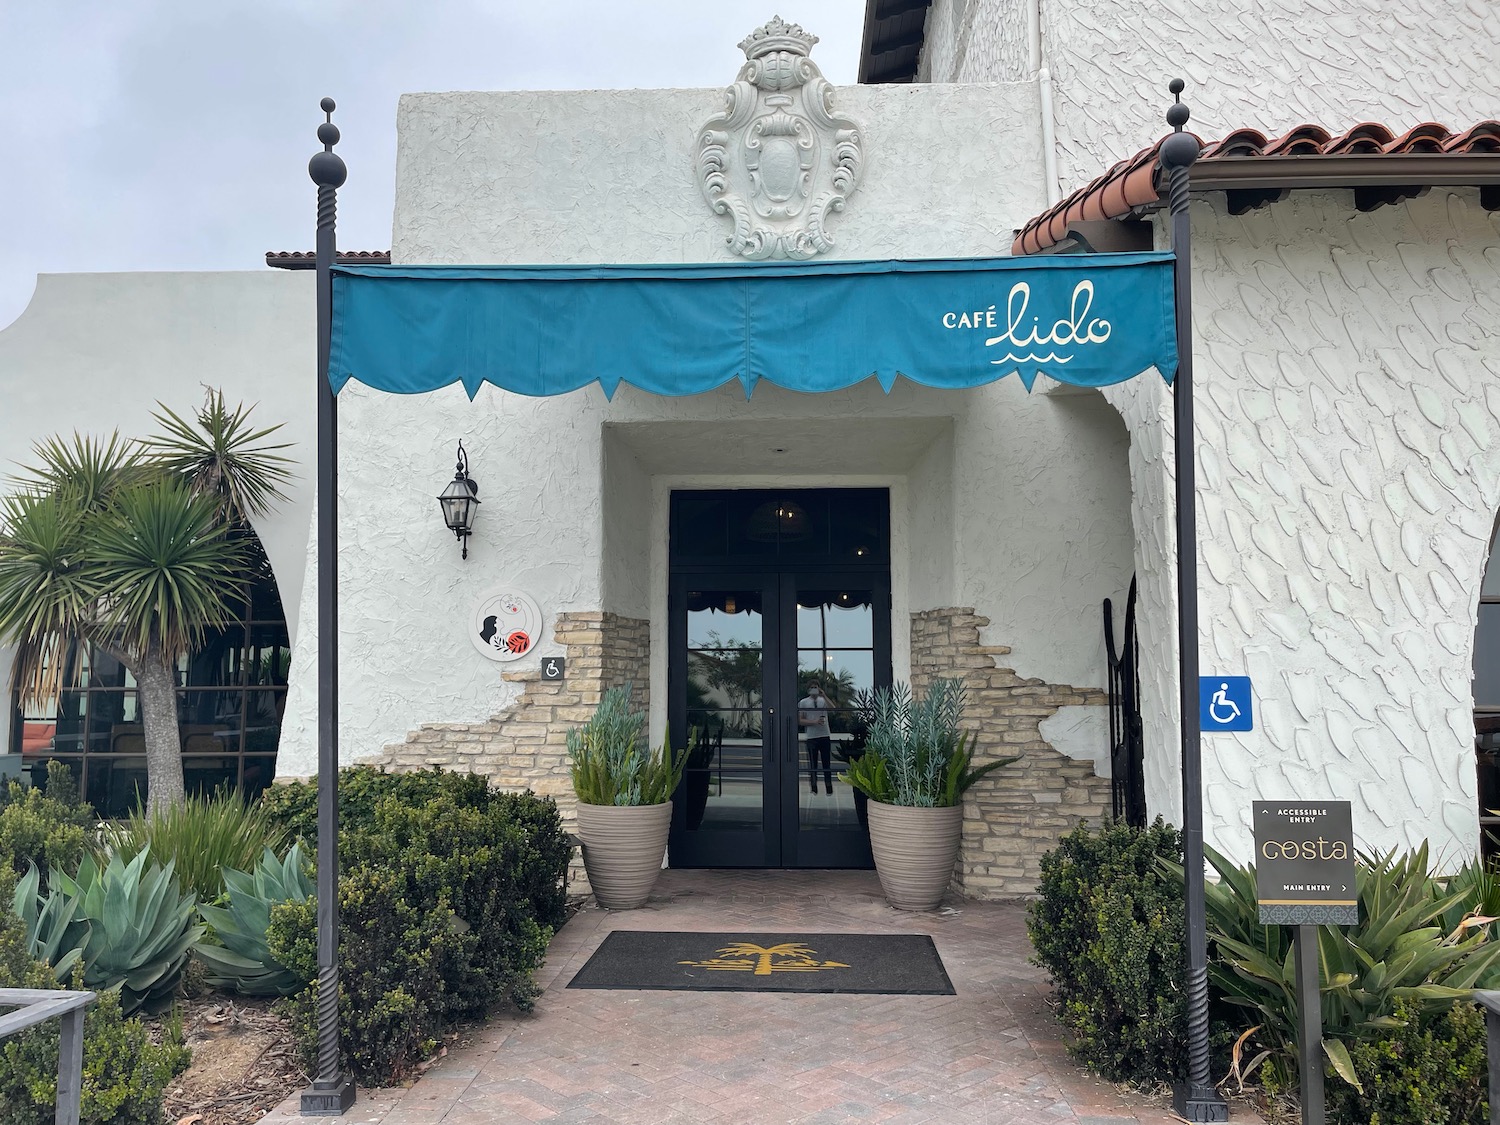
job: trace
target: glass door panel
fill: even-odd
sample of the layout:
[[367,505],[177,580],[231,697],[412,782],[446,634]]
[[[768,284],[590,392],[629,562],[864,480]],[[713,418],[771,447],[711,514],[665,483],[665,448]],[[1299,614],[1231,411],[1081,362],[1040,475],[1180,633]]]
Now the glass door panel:
[[682,685],[671,700],[669,722],[675,749],[688,751],[689,759],[676,799],[671,846],[673,863],[682,866],[762,866],[779,864],[776,825],[779,810],[767,772],[774,759],[775,688],[773,682],[776,619],[765,611],[777,602],[774,576],[678,576],[672,581],[671,682]]
[[888,495],[884,489],[674,492],[671,503],[668,643],[669,724],[674,747],[689,754],[684,780],[676,795],[669,858],[674,866],[871,867],[864,802],[843,777],[864,749],[858,694],[890,683]]
[[794,647],[786,676],[789,747],[795,736],[795,776],[790,761],[784,765],[784,864],[799,866],[868,866],[870,862],[864,799],[845,779],[849,764],[863,752],[863,729],[855,705],[860,694],[890,682],[888,582],[878,575],[855,573],[842,575],[808,571],[783,575],[781,591]]

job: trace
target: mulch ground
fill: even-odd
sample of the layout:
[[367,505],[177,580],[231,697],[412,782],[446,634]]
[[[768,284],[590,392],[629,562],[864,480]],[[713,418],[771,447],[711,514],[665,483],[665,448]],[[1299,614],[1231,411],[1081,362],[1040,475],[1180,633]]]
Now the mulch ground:
[[175,1125],[251,1125],[298,1090],[309,1083],[297,1053],[288,1021],[270,1010],[271,1000],[210,995],[182,1001],[184,1036],[193,1056],[189,1067],[168,1086],[164,1101],[164,1120]]

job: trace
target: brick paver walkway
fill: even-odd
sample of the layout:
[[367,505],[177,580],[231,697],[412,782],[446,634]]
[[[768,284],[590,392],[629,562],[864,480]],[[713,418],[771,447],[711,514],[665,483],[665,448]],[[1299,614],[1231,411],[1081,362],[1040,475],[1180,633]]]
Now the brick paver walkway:
[[[1082,1073],[1067,1057],[1050,1013],[1041,972],[1029,963],[1023,907],[958,901],[938,914],[905,914],[885,905],[874,872],[666,871],[645,909],[613,913],[591,907],[576,915],[555,938],[538,981],[547,989],[531,1015],[497,1015],[404,1091],[360,1091],[358,1104],[344,1120],[362,1125],[482,1125],[543,1121],[561,1125],[840,1125],[847,1122],[885,1122],[894,1125],[1119,1125],[1181,1121],[1162,1101],[1123,1093]],[[931,933],[957,991],[957,996],[826,995],[570,990],[564,987],[610,930],[649,930]],[[261,1125],[301,1123],[294,1098]],[[1236,1109],[1234,1121],[1259,1122]]]

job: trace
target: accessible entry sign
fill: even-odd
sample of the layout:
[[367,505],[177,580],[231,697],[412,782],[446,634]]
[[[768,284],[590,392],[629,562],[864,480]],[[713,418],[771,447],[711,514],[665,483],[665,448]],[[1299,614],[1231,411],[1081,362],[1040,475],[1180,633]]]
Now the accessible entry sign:
[[1264,925],[1357,925],[1358,919],[1351,806],[1348,801],[1261,801],[1253,804],[1259,922]]

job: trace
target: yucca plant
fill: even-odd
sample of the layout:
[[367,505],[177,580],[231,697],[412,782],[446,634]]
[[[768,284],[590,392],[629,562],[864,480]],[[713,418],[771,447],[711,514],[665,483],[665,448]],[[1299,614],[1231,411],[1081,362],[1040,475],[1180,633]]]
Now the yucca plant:
[[623,806],[654,805],[669,801],[681,780],[688,754],[674,754],[668,736],[657,750],[646,745],[646,712],[631,708],[629,687],[617,687],[606,690],[593,714],[584,724],[568,731],[567,740],[573,786],[580,802],[585,804]]
[[75,878],[58,871],[50,875],[47,899],[62,899],[64,904],[54,908],[61,915],[72,901],[73,917],[89,926],[81,957],[85,987],[98,990],[118,989],[124,1013],[161,1010],[170,1004],[193,945],[203,936],[204,926],[196,921],[196,895],[179,893],[172,862],[162,866],[150,861],[150,851],[144,850],[128,862],[114,854],[102,868],[92,856],[85,857]]
[[300,843],[292,847],[280,861],[270,847],[265,848],[253,872],[224,869],[228,907],[201,905],[199,911],[218,943],[200,939],[193,951],[208,969],[207,982],[212,987],[227,988],[246,995],[293,995],[308,985],[308,979],[277,961],[270,953],[267,939],[272,907],[286,902],[304,902],[315,894],[315,887],[307,874]]
[[79,898],[60,895],[50,896],[40,894],[40,871],[33,865],[18,881],[12,899],[12,907],[24,924],[29,953],[38,960],[45,961],[53,970],[59,983],[66,986],[72,975],[73,968],[83,955],[91,928],[85,919],[78,917]]
[[[1347,1047],[1400,1024],[1396,1007],[1403,1002],[1415,1012],[1440,1011],[1465,998],[1500,968],[1500,942],[1489,942],[1482,921],[1463,917],[1451,930],[1440,922],[1470,892],[1449,889],[1431,873],[1426,843],[1409,853],[1360,856],[1355,869],[1361,921],[1353,927],[1318,927],[1324,1053],[1335,1073],[1355,1087],[1361,1086]],[[1237,865],[1209,847],[1205,854],[1221,878],[1205,885],[1209,935],[1217,955],[1208,971],[1227,1003],[1245,1009],[1254,1025],[1242,1038],[1252,1037],[1261,1049],[1246,1061],[1237,1060],[1242,1077],[1269,1062],[1288,1084],[1295,1073],[1298,1012],[1291,928],[1259,925],[1254,867]],[[1182,868],[1169,864],[1179,878]]]
[[96,854],[102,862],[113,852],[128,861],[147,849],[159,861],[173,861],[181,888],[194,892],[202,902],[212,902],[225,890],[227,870],[248,871],[255,867],[264,848],[282,849],[287,833],[273,818],[269,809],[259,802],[248,802],[234,790],[223,786],[211,796],[188,796],[179,804],[149,812],[137,807],[126,821],[113,823],[102,831]]
[[16,644],[18,680],[27,701],[52,699],[68,671],[66,655],[77,640],[89,641],[124,664],[137,680],[152,810],[182,801],[184,790],[177,712],[176,667],[179,656],[198,647],[206,633],[228,622],[252,561],[246,522],[279,498],[290,467],[279,446],[262,443],[275,428],[256,430],[247,425],[247,408],[227,409],[220,393],[214,392],[190,421],[164,408],[156,417],[164,432],[149,441],[55,437],[35,447],[36,462],[15,480],[16,490],[0,502],[0,640]]
[[868,729],[864,753],[850,764],[845,779],[873,800],[908,807],[950,807],[960,802],[965,791],[981,778],[1020,759],[1017,755],[972,768],[971,733],[959,729],[966,696],[963,684],[955,678],[937,679],[923,699],[916,699],[907,683],[860,694],[856,704]]

